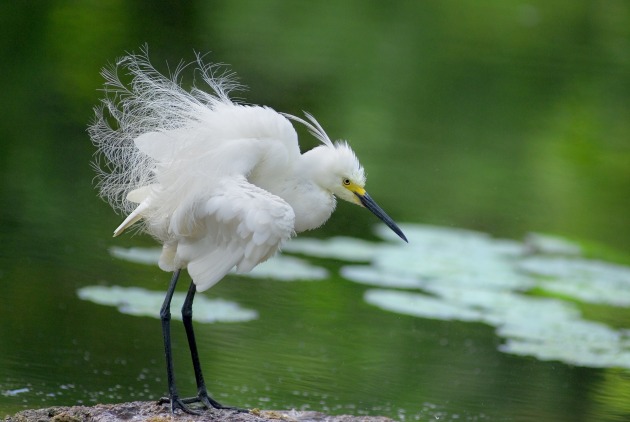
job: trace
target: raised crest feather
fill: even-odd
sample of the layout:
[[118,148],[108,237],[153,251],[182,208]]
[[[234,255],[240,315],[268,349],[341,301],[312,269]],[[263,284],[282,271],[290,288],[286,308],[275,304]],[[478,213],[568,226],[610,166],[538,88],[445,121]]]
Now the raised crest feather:
[[325,145],[329,147],[333,148],[334,146],[332,142],[322,127],[316,119],[309,112],[304,112],[306,118],[311,121],[309,122],[299,117],[286,113],[279,113],[291,120],[298,122],[304,125],[314,137],[320,141]]

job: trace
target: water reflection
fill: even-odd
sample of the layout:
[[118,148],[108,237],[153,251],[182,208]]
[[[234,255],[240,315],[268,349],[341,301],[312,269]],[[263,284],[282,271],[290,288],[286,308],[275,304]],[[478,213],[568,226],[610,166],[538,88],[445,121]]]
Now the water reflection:
[[628,371],[620,370],[610,370],[605,372],[601,378],[591,389],[589,396],[593,400],[594,404],[588,415],[594,420],[625,421],[630,419],[630,375]]

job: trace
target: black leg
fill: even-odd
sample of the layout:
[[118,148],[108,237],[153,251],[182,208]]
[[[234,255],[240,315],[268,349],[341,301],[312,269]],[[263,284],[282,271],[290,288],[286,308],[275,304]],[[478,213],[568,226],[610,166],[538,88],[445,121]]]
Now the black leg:
[[173,413],[178,409],[190,414],[199,414],[188,408],[180,398],[176,388],[173,366],[170,331],[170,325],[171,317],[170,308],[171,302],[180,273],[180,268],[174,272],[165,297],[160,313],[163,335],[165,354],[166,360],[169,397],[171,405],[171,410]]
[[213,407],[217,409],[225,409],[242,410],[226,406],[221,404],[215,400],[208,394],[201,368],[192,321],[192,307],[196,291],[196,286],[192,281],[182,308],[182,317],[187,336],[197,387],[197,397],[183,400],[185,403],[200,402],[207,408]]

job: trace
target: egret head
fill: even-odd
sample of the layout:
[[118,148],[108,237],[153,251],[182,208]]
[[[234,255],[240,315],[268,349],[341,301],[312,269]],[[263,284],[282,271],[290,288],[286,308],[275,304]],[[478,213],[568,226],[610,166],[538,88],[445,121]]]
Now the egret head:
[[310,114],[305,113],[310,122],[295,116],[284,114],[288,118],[304,124],[315,137],[320,140],[323,144],[307,152],[311,159],[310,175],[317,184],[339,198],[366,208],[372,212],[402,239],[407,241],[406,237],[396,224],[376,203],[368,194],[365,189],[366,178],[364,170],[350,146],[344,141],[333,143],[318,122]]
[[366,181],[365,172],[354,152],[346,142],[336,142],[333,147],[327,146],[322,147],[323,162],[326,162],[324,171],[326,175],[325,187],[333,193],[337,197],[346,201],[360,205],[361,203],[356,193],[364,192],[364,188]]
[[339,198],[356,204],[366,208],[372,212],[402,239],[407,241],[406,237],[397,225],[376,203],[368,194],[365,189],[365,185],[366,179],[364,170],[353,151],[346,142],[339,142],[335,144],[335,154],[329,154],[336,157],[336,165],[333,172],[336,182],[331,189],[332,193]]

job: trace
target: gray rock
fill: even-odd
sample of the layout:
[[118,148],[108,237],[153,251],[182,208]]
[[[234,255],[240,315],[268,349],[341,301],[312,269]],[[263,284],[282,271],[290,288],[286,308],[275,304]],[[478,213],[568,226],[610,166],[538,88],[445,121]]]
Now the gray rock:
[[136,421],[159,422],[179,421],[194,422],[222,421],[229,422],[261,422],[265,421],[304,422],[391,422],[393,420],[385,417],[355,416],[344,415],[338,416],[332,416],[313,411],[297,411],[293,410],[283,411],[251,409],[249,413],[238,412],[229,410],[218,410],[214,409],[205,411],[200,415],[193,415],[178,413],[174,416],[170,412],[169,405],[156,402],[138,402],[115,404],[101,404],[93,406],[53,407],[35,410],[25,410],[5,418],[3,422],[106,422],[123,421],[132,422]]

